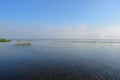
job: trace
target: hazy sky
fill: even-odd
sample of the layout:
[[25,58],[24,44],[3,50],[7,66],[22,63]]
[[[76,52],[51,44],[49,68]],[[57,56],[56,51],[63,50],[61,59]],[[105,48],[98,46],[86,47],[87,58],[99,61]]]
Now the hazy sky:
[[21,39],[26,38],[26,39],[29,38],[39,39],[43,38],[57,38],[82,39],[84,38],[93,39],[97,38],[102,39],[106,39],[111,38],[116,39],[120,39],[120,0],[0,0],[0,37],[11,38],[17,38]]

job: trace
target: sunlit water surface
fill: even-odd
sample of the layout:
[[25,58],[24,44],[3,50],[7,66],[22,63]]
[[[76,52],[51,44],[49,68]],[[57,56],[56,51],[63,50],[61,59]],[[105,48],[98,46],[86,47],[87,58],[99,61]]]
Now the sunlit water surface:
[[16,41],[15,41],[8,43],[0,43],[0,80],[120,80],[120,43],[118,42],[113,43],[111,42],[100,43],[92,42],[83,42],[67,40],[38,40],[34,41],[35,40],[31,41],[32,45],[30,46],[17,46],[15,45]]

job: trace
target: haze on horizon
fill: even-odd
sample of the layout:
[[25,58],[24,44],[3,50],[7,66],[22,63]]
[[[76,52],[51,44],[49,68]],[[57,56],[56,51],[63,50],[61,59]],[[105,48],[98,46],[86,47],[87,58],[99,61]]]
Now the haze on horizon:
[[1,0],[0,3],[0,38],[22,39],[120,39],[120,4],[119,6],[120,0],[15,0]]

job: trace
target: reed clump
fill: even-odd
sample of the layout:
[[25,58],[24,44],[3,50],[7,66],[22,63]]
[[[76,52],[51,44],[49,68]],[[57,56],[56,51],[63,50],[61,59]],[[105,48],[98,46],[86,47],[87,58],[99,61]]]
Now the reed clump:
[[19,46],[31,46],[31,43],[29,41],[25,41],[21,42],[22,41],[17,41],[16,45]]
[[10,42],[12,41],[4,38],[2,38],[1,37],[0,42]]

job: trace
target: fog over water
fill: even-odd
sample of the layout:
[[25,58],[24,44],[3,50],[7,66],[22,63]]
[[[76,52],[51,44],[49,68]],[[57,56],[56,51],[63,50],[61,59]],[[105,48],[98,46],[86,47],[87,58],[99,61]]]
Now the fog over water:
[[15,25],[16,24],[4,23],[0,23],[0,33],[1,31],[0,37],[13,39],[120,39],[120,26],[119,24],[107,25],[104,26],[100,25],[99,26],[95,25],[84,24],[80,23],[75,25],[66,24],[66,25],[38,25],[36,24],[32,25],[28,24],[30,25],[24,25],[20,24],[22,25],[17,24]]

